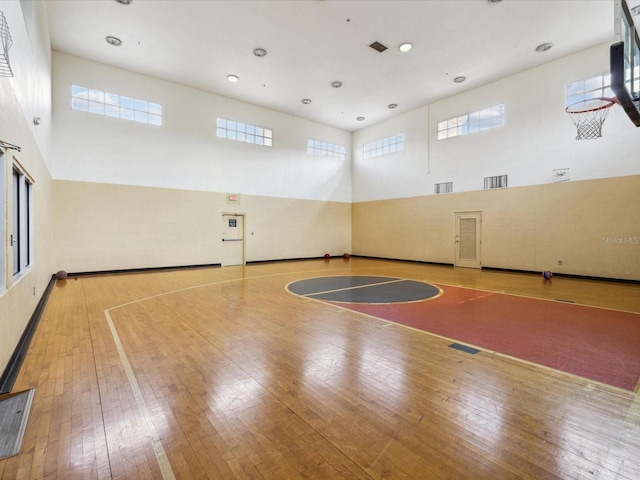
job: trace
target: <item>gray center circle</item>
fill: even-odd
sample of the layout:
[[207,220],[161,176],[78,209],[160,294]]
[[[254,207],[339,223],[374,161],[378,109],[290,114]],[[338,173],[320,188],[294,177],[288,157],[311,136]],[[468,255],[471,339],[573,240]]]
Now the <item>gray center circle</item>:
[[414,302],[429,299],[440,295],[442,291],[436,286],[420,281],[391,277],[369,276],[331,276],[329,277],[318,277],[300,280],[291,283],[285,288],[291,293],[309,298],[335,302],[377,304]]

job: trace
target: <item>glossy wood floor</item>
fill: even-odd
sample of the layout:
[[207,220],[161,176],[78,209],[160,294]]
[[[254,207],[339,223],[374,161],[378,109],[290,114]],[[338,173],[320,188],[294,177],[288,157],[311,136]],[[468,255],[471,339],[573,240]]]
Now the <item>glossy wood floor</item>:
[[285,286],[294,280],[327,274],[386,275],[547,298],[560,298],[640,313],[640,285],[557,278],[545,283],[536,275],[513,274],[357,258],[256,264],[249,266],[73,278],[57,282],[13,391],[37,388],[20,455],[0,461],[0,479],[90,479],[94,478],[331,479],[640,479],[640,400],[637,394],[486,352],[472,355],[448,348],[448,340],[285,292]]

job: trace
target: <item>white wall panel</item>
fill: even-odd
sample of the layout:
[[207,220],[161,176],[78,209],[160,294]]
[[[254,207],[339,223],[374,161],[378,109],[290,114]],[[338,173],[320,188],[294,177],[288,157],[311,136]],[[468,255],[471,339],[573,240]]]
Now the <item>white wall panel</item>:
[[[53,154],[53,175],[57,179],[206,191],[229,192],[276,197],[351,202],[351,165],[349,153],[346,161],[329,160],[306,155],[306,141],[310,137],[345,146],[350,153],[351,136],[348,132],[209,93],[100,64],[54,51],[53,56],[54,145]],[[163,125],[159,127],[71,110],[70,89],[73,84],[159,103],[163,106]],[[217,116],[273,129],[274,147],[265,147],[215,137]]]

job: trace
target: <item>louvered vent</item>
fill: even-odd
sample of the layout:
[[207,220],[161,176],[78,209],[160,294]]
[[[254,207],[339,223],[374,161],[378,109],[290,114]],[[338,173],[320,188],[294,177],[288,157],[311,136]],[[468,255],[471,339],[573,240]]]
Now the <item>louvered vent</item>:
[[437,194],[441,194],[452,193],[453,191],[453,182],[445,182],[443,183],[439,183],[434,185],[434,193]]
[[487,190],[487,189],[506,188],[507,186],[507,175],[500,175],[502,176],[484,177],[484,189]]
[[388,47],[387,47],[380,43],[376,41],[369,45],[372,48],[377,51],[381,53],[385,51]]

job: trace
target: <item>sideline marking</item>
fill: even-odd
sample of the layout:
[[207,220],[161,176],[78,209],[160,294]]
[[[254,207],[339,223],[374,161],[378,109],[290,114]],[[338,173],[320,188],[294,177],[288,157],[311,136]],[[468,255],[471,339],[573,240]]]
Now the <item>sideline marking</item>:
[[152,445],[155,456],[162,475],[162,478],[166,480],[175,480],[176,478],[163,446],[160,438],[154,426],[149,419],[151,415],[140,388],[134,373],[131,367],[108,309],[104,313],[126,374],[133,392],[139,411],[145,422],[152,438]]

